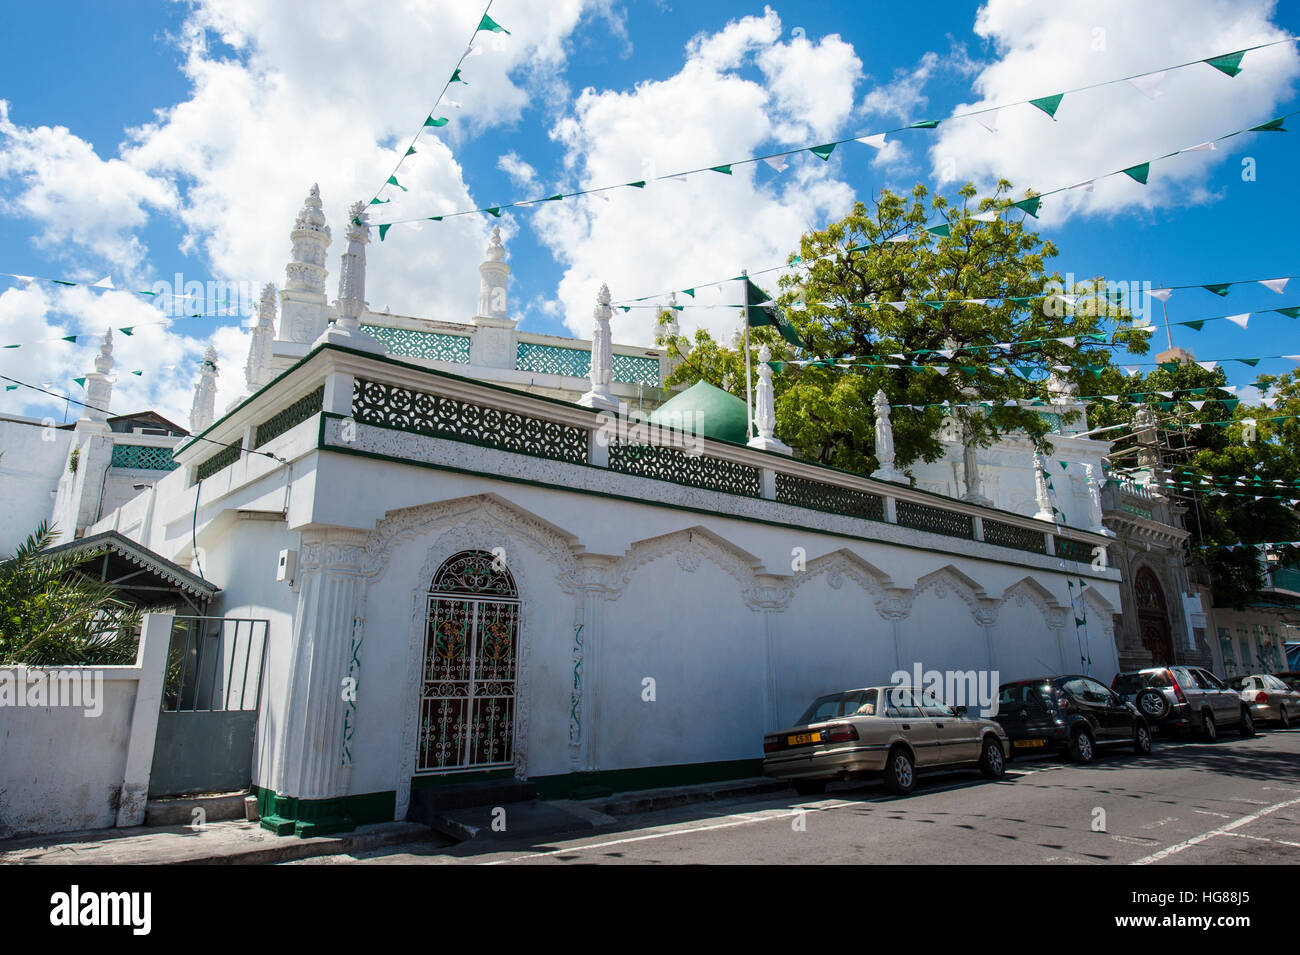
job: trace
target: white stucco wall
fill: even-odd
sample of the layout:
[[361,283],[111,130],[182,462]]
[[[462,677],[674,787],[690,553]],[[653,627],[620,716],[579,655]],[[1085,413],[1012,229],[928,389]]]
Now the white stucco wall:
[[70,449],[71,431],[42,427],[39,421],[24,422],[0,419],[0,485],[3,489],[4,504],[0,508],[0,557],[8,557],[43,520],[49,520],[53,509],[55,493]]

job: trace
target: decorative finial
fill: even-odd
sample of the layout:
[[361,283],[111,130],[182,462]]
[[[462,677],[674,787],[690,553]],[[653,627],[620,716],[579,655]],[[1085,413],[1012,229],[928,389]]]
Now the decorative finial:
[[97,373],[106,375],[112,370],[114,363],[113,355],[112,330],[108,328],[102,340],[99,354],[94,362]]
[[331,234],[325,218],[318,184],[313,184],[301,210],[295,222],[295,228],[324,233],[325,237]]
[[598,303],[602,305],[609,305],[611,301],[611,294],[607,284],[602,284],[597,297]]
[[494,226],[491,233],[489,243],[485,251],[486,259],[492,262],[500,262],[504,260],[505,256],[505,251],[499,226]]
[[367,205],[364,201],[358,200],[351,204],[348,213],[349,223],[347,233],[347,238],[349,242],[369,243],[369,227]]

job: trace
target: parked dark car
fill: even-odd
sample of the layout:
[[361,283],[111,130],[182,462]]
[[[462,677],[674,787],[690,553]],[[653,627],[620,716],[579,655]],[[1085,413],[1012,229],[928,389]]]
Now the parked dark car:
[[1157,667],[1118,673],[1112,681],[1112,688],[1125,700],[1134,704],[1150,724],[1166,734],[1196,731],[1207,741],[1216,742],[1221,726],[1235,726],[1242,737],[1255,736],[1255,722],[1248,705],[1243,702],[1239,692],[1202,668],[1187,666]]
[[1089,677],[1077,674],[1045,677],[1005,684],[1000,687],[998,711],[995,717],[1009,736],[1013,756],[1046,751],[1062,751],[1078,762],[1091,762],[1099,746],[1128,745],[1141,755],[1149,753],[1152,747],[1150,726],[1137,709],[1099,682]]

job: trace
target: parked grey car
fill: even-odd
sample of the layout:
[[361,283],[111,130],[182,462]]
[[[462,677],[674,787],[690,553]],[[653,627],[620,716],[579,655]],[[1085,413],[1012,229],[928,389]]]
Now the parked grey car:
[[1300,691],[1291,688],[1278,677],[1267,674],[1255,674],[1241,677],[1234,681],[1234,687],[1239,691],[1241,699],[1247,704],[1256,722],[1263,720],[1278,722],[1283,729],[1290,728],[1292,718],[1300,718]]
[[1203,739],[1216,741],[1221,727],[1236,726],[1241,736],[1255,735],[1255,721],[1248,704],[1243,701],[1239,691],[1232,688],[1204,669],[1190,666],[1148,668],[1116,674],[1111,687],[1126,700],[1133,702],[1149,723],[1164,732],[1188,730],[1198,731]]

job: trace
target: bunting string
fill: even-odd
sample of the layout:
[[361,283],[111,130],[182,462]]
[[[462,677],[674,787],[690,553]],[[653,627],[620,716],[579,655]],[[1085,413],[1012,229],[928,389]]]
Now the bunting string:
[[[857,142],[882,150],[889,135],[908,130],[926,130],[938,128],[941,120],[921,120],[875,133],[744,158],[721,164],[703,166],[653,177],[471,209],[428,215],[392,219],[375,225],[386,226],[402,223],[443,220],[462,216],[484,214],[499,218],[506,209],[535,207],[545,203],[628,188],[644,190],[649,183],[671,181],[702,173],[712,173],[732,176],[734,167],[766,161],[777,173],[783,170],[789,157],[807,152],[826,162],[838,145]],[[1293,36],[1237,51],[1088,85],[1048,96],[1032,98],[954,115],[942,122],[973,118],[1013,106],[1027,104],[1042,110],[1053,120],[1065,94],[1132,81],[1203,63],[1233,77],[1239,72],[1244,53],[1300,39]],[[1293,114],[1286,114],[1265,123],[1245,128],[1215,139],[1073,185],[1042,192],[1016,205],[1035,217],[1042,197],[1076,188],[1090,188],[1095,181],[1123,173],[1146,185],[1150,164],[1186,152],[1212,149],[1214,144],[1233,135],[1251,131],[1284,131],[1283,122]],[[446,118],[433,119],[432,114],[424,125],[446,125]],[[388,185],[401,186],[390,177],[380,191]],[[370,205],[391,201],[378,199],[378,192]],[[381,233],[381,242],[386,234],[385,228]]]

